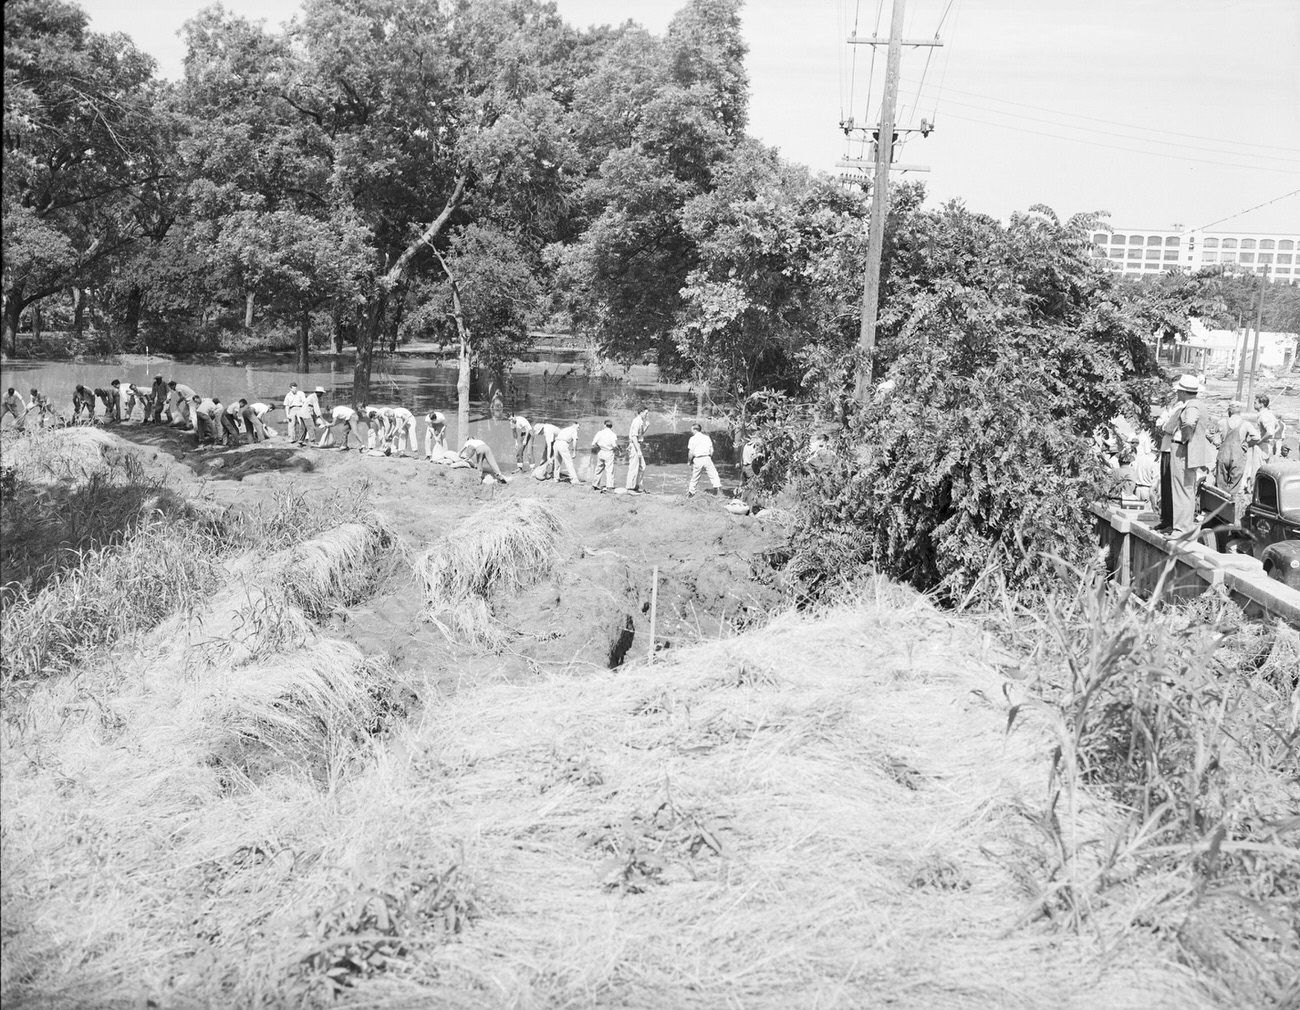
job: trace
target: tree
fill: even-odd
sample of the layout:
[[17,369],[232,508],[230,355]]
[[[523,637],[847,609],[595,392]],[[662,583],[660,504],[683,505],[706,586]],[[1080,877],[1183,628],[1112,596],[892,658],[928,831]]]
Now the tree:
[[[1044,585],[1054,574],[1050,556],[1081,562],[1091,549],[1091,518],[1085,506],[1101,494],[1104,475],[1085,440],[1094,425],[1121,413],[1144,422],[1158,369],[1148,343],[1151,321],[1088,249],[1095,217],[1081,214],[1064,223],[1044,206],[1014,216],[1006,227],[955,202],[928,213],[906,198],[894,210],[888,233],[879,366],[894,388],[850,415],[837,458],[792,464],[802,501],[791,544],[794,567],[812,590],[835,574],[866,564],[955,600],[977,590],[987,569],[1012,589]],[[843,401],[843,384],[825,389],[825,401]]]
[[576,321],[593,334],[604,352],[627,360],[654,353],[668,375],[688,370],[671,337],[689,275],[699,264],[698,248],[683,227],[683,211],[689,201],[711,190],[715,171],[744,133],[748,82],[742,65],[746,49],[740,29],[738,0],[691,0],[673,19],[663,41],[631,28],[615,39],[590,76],[576,89],[574,115],[591,121],[579,134],[597,149],[587,157],[592,160],[607,145],[595,174],[577,194],[580,212],[588,222],[579,241],[551,251],[563,285],[571,291],[568,305]]
[[539,286],[516,239],[493,226],[472,225],[457,232],[447,253],[435,252],[445,277],[417,292],[415,308],[403,322],[409,334],[430,337],[446,344],[455,343],[458,349],[458,433],[463,439],[468,431],[471,367],[478,367],[497,375],[525,349],[529,327],[540,297]]
[[9,0],[4,4],[5,44],[3,215],[4,352],[15,353],[19,317],[29,304],[73,286],[129,248],[142,233],[138,211],[149,189],[170,171],[160,151],[152,60],[137,50],[126,36],[90,33],[84,12],[63,0]]
[[811,178],[804,168],[782,162],[775,152],[753,141],[743,141],[714,172],[715,185],[682,208],[682,228],[698,252],[698,265],[687,275],[672,333],[678,356],[701,379],[731,392],[767,387],[795,393],[814,374],[822,352],[851,346],[857,331],[860,303],[856,290],[861,268],[866,202],[826,177]]

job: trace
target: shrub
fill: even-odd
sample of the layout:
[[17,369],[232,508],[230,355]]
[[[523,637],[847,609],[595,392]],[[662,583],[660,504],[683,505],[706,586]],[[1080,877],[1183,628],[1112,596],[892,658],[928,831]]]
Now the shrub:
[[[1049,383],[1033,360],[1009,354],[968,376],[946,373],[937,357],[922,355],[895,373],[899,391],[862,410],[829,452],[793,461],[798,505],[790,545],[793,573],[814,595],[828,582],[867,565],[954,601],[978,589],[983,572],[993,567],[1011,587],[1022,588],[1049,580],[1054,571],[1043,559],[1052,555],[1078,561],[1091,551],[1091,518],[1085,506],[1097,493],[1100,472],[1082,440],[1051,416]],[[768,444],[778,444],[782,436],[773,434]]]

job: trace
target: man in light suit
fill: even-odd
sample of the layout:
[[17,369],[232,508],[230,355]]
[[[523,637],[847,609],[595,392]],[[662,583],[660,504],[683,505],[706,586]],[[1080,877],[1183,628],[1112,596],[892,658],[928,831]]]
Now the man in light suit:
[[1173,531],[1175,535],[1185,534],[1194,529],[1197,498],[1197,486],[1201,469],[1214,469],[1217,453],[1208,436],[1208,414],[1198,399],[1200,386],[1195,376],[1184,374],[1174,386],[1177,402],[1160,427],[1169,445],[1169,484]]

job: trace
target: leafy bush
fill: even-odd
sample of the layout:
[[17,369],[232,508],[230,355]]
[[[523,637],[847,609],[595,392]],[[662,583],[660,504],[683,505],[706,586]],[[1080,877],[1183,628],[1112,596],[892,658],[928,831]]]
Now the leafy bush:
[[[1055,572],[1044,560],[1052,555],[1080,561],[1091,551],[1091,517],[1085,506],[1097,495],[1100,472],[1083,441],[1043,412],[1043,383],[1032,362],[1010,357],[968,376],[947,374],[931,360],[921,361],[898,382],[909,391],[891,396],[863,411],[830,451],[793,463],[799,504],[789,547],[795,577],[813,594],[827,581],[868,566],[954,600],[974,591],[989,566],[999,570],[1007,584],[1018,588],[1041,583]],[[779,463],[770,479],[779,479]]]

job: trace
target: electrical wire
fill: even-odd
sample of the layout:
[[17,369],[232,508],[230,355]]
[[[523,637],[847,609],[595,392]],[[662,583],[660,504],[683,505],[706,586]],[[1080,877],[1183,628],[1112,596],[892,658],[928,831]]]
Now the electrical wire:
[[1040,123],[1059,128],[1099,134],[1115,139],[1202,151],[1207,153],[1230,156],[1242,154],[1250,158],[1294,163],[1300,172],[1300,157],[1296,156],[1258,154],[1208,147],[1203,144],[1193,144],[1120,134],[1094,127],[1080,126],[1070,123],[1005,111],[955,99],[949,99],[950,104],[994,115],[1015,116],[1019,120]]
[[[856,82],[856,68],[857,46],[851,45],[852,54],[850,70],[849,97],[848,106],[851,114],[854,104],[854,97]],[[861,0],[855,0],[855,13],[852,33],[852,37],[856,37],[859,25]],[[841,105],[841,120],[844,120],[844,104],[842,100]]]
[[[950,61],[950,56],[956,35],[957,25],[961,11],[954,17],[952,26],[945,49],[943,60],[943,65],[931,115],[930,121],[932,125],[937,119],[937,113],[946,80],[946,76]],[[956,0],[950,0],[936,30],[936,36],[941,30],[950,10],[954,7]]]
[[1196,163],[1254,171],[1294,174],[1296,170],[1292,168],[1277,168],[1255,165],[1247,165],[1200,159],[1180,154],[1146,150],[1104,143],[1084,138],[1064,136],[955,113],[949,113],[950,117],[963,121],[1054,139],[1086,144],[1091,147],[1099,147],[1143,155],[1176,159],[1185,162]]
[[1244,215],[1251,212],[1273,204],[1290,197],[1300,194],[1300,189],[1297,189],[1252,207],[1245,209],[1192,230],[1195,231],[1202,231],[1214,226]]
[[[1084,115],[1051,108],[962,90],[954,88],[953,93],[972,98],[977,98],[1002,104],[1052,113],[1063,116],[1091,121],[1138,131],[1145,134],[1158,133],[1215,143],[1223,141],[1221,137],[1214,138],[1175,131],[1163,130],[1146,126]],[[1266,149],[1300,153],[1300,148],[1282,145],[1254,144],[1242,141],[1236,145],[1240,147],[1256,147]]]

